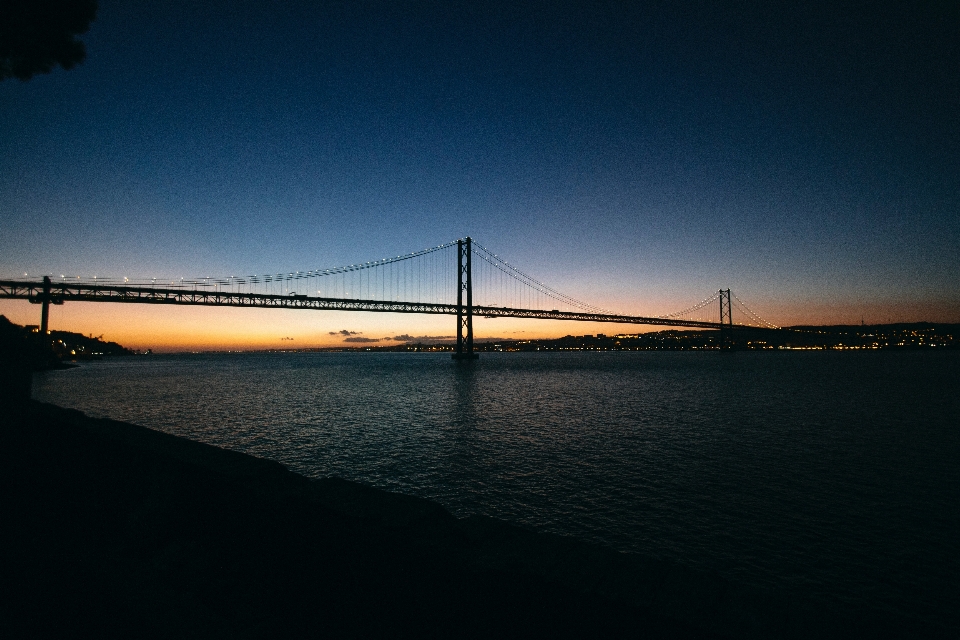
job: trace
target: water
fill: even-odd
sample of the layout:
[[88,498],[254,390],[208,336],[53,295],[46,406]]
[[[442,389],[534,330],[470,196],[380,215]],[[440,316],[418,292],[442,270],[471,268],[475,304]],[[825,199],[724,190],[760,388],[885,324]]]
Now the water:
[[445,354],[384,354],[362,353],[186,355],[115,359],[37,375],[34,398],[280,461],[293,470],[314,477],[334,475],[436,500],[458,515],[478,513],[708,570],[745,583],[838,602],[878,607],[959,630],[960,574],[960,355],[956,353],[639,353],[485,354],[475,363],[455,363]]

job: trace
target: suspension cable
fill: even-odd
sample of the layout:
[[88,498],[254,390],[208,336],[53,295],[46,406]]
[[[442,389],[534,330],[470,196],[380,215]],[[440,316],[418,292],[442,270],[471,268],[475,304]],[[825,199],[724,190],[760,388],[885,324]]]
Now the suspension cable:
[[717,300],[720,294],[719,291],[711,296],[688,308],[674,313],[658,316],[656,317],[663,319],[675,319],[683,315],[697,311],[709,304]]
[[578,300],[562,293],[548,286],[514,267],[485,247],[474,241],[473,246],[479,250],[476,255],[492,266],[521,284],[540,293],[545,296],[587,312],[613,315],[610,311]]
[[765,320],[748,308],[743,301],[738,298],[736,294],[732,294],[734,298],[739,304],[742,311],[743,311],[754,320],[767,328],[774,329],[781,329],[781,327]]

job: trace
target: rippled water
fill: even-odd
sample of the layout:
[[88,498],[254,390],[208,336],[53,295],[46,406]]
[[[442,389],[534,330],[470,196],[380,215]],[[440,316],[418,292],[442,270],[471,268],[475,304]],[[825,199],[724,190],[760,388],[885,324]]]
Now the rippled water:
[[960,354],[955,353],[637,353],[485,354],[475,363],[456,363],[444,354],[244,354],[153,356],[88,363],[78,369],[37,374],[35,398],[280,461],[308,477],[335,475],[433,499],[459,515],[480,513],[706,569],[746,583],[891,609],[959,630],[960,574]]

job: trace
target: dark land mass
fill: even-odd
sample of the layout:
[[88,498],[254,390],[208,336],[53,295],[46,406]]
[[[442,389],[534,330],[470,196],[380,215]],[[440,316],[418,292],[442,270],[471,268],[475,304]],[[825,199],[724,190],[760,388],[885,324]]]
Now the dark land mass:
[[133,356],[135,352],[122,346],[115,342],[103,341],[101,336],[95,337],[67,331],[50,331],[45,338],[41,336],[37,325],[20,326],[11,322],[4,316],[0,314],[0,363],[36,371],[69,367],[67,363],[82,360],[98,359],[104,356]]
[[[960,325],[937,323],[903,323],[882,325],[795,326],[781,329],[737,328],[728,332],[726,343],[731,350],[838,349],[863,349],[878,350],[901,349],[960,349]],[[531,339],[527,340],[489,339],[478,340],[474,344],[475,351],[484,352],[581,351],[696,351],[720,349],[720,336],[717,330],[686,330],[673,329],[637,334],[570,335],[554,339]],[[450,351],[455,347],[448,342],[440,343],[408,343],[388,345],[377,344],[309,349],[286,349],[286,351],[366,351],[411,352]]]
[[135,355],[134,351],[124,347],[115,342],[102,340],[102,336],[94,337],[72,332],[54,330],[50,332],[49,337],[54,353],[64,360],[93,359],[105,356],[124,356]]
[[79,412],[30,401],[6,407],[0,434],[0,637],[39,637],[634,637],[638,638],[779,637],[938,637],[937,629],[873,612],[850,612],[830,603],[805,602],[737,585],[669,563],[618,552],[563,537],[528,531],[488,517],[456,518],[435,503],[334,478],[312,480],[290,472],[282,465],[120,422],[90,418]]

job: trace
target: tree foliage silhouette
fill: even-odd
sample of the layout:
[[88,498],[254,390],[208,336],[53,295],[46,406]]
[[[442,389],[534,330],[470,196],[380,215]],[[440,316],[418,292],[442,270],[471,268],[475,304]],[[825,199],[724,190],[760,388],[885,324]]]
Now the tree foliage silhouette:
[[26,81],[38,74],[49,73],[57,64],[67,70],[84,61],[86,54],[84,44],[75,37],[80,34],[85,33],[96,16],[97,0],[1,0],[0,5],[0,81],[13,77]]

